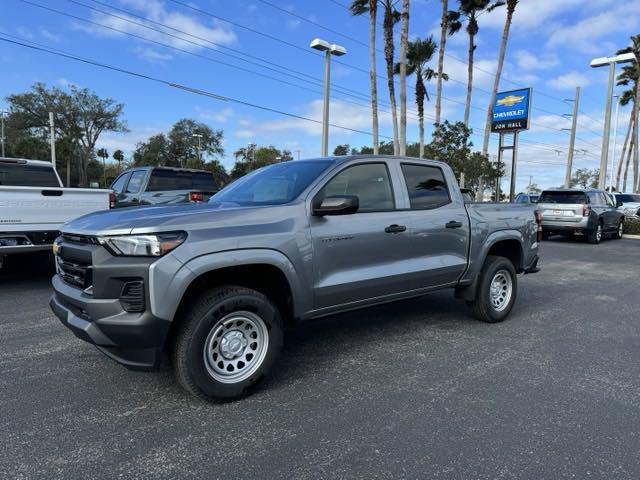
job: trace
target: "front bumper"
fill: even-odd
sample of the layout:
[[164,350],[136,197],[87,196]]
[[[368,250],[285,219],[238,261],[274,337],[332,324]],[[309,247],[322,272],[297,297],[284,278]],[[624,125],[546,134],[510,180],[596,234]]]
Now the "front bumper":
[[169,329],[169,321],[157,318],[147,310],[140,313],[131,313],[124,310],[119,298],[111,299],[94,298],[81,290],[64,282],[59,275],[55,275],[52,280],[54,291],[49,303],[52,310],[64,325],[72,331],[78,338],[94,345],[108,356],[129,369],[138,370],[148,370],[157,368],[160,362],[163,345]]

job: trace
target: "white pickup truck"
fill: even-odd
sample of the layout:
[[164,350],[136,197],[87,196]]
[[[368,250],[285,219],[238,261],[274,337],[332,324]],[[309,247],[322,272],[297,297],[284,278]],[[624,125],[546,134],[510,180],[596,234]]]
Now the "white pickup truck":
[[0,266],[7,255],[50,249],[63,224],[78,217],[95,211],[109,209],[113,200],[110,190],[71,188],[63,188],[60,178],[50,162],[0,157]]

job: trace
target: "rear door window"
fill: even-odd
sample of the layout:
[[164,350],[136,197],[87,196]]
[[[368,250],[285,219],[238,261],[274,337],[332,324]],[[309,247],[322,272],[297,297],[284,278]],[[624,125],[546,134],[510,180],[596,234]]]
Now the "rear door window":
[[545,204],[543,203],[560,204],[583,204],[587,202],[587,198],[584,192],[547,191],[542,193],[537,203]]
[[431,166],[410,164],[402,164],[401,168],[404,176],[409,196],[411,209],[421,209],[436,208],[444,205],[450,202],[450,196],[442,170],[440,168]]
[[212,174],[207,172],[195,172],[164,169],[159,168],[152,171],[147,190],[152,191],[190,190],[196,190],[208,192],[216,192],[218,188]]
[[52,166],[27,164],[21,163],[8,163],[0,162],[0,185],[5,186],[21,186],[44,187],[60,187],[60,184]]
[[132,173],[131,177],[127,186],[126,193],[136,193],[140,192],[146,173],[147,172],[143,170],[139,170]]

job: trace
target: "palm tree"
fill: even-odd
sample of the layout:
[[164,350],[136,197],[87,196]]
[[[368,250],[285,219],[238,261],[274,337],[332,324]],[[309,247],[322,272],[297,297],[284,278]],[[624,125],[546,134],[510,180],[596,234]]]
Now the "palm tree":
[[[432,36],[424,40],[418,38],[408,43],[407,53],[406,72],[409,76],[415,74],[416,79],[415,88],[415,99],[418,111],[419,129],[419,155],[422,159],[424,155],[424,99],[430,100],[424,81],[429,81],[438,74],[426,64],[433,58],[437,46]],[[400,73],[400,64],[395,65],[395,73]],[[443,73],[445,81],[448,77]]]
[[[639,146],[639,134],[638,115],[640,111],[640,34],[631,37],[631,46],[617,52],[618,54],[629,53],[633,53],[635,57],[635,63],[625,66],[622,73],[618,78],[618,85],[631,85],[631,95],[633,104],[630,124],[633,124],[630,143],[629,158],[631,157],[631,149],[633,149],[633,180],[632,189],[636,192],[640,191],[640,186],[638,182],[640,165]],[[625,168],[625,188],[628,168],[628,164]],[[626,91],[625,95],[630,96]]]
[[112,154],[112,158],[118,162],[118,172],[120,172],[121,168],[121,164],[124,159],[124,153],[122,150],[118,149]]
[[408,39],[409,17],[409,12],[410,0],[403,0],[403,4],[401,14],[401,27],[400,50],[399,70],[400,82],[399,88],[400,90],[400,121],[399,144],[399,153],[402,157],[406,155],[406,128],[407,118],[406,93],[407,59]]
[[350,7],[352,15],[361,15],[368,12],[370,21],[369,28],[369,46],[370,68],[370,79],[371,99],[373,142],[373,149],[376,156],[379,152],[379,129],[377,99],[377,84],[376,61],[376,24],[378,0],[354,0]]
[[[623,190],[626,190],[629,161],[632,148],[634,144],[632,135],[636,119],[632,113],[630,116],[629,123],[623,144],[621,156],[617,167],[616,188],[620,192],[620,181],[623,167],[624,165],[624,177]],[[635,86],[638,82],[638,76],[640,69],[637,65],[628,65],[623,67],[621,74],[617,78],[617,86],[627,86],[631,84],[632,88],[624,91],[620,96],[619,101],[621,106],[625,106],[635,101],[635,94],[636,88]],[[629,155],[625,164],[625,157],[627,154],[627,149],[629,149]]]
[[[492,111],[494,105],[498,90],[506,53],[506,49],[508,41],[510,28],[515,10],[519,0],[506,0],[507,10],[498,58],[498,63],[494,79],[494,83],[487,111],[484,133],[482,155],[488,155],[489,142],[491,129]],[[481,201],[484,191],[484,181],[481,177],[479,180],[479,186],[476,199]]]
[[506,52],[510,28],[515,10],[519,0],[506,0],[507,11],[498,58],[498,63],[494,79],[494,83],[490,100],[488,107],[485,125],[483,145],[482,153],[486,155],[488,154],[488,148],[491,129],[492,111],[495,100],[498,90]]
[[106,186],[106,168],[105,161],[109,156],[109,155],[108,151],[104,148],[100,148],[96,153],[97,156],[102,158],[103,174],[103,185]]
[[435,111],[435,123],[436,125],[440,123],[441,109],[442,85],[442,77],[444,66],[444,57],[447,34],[449,32],[448,19],[448,0],[441,0],[442,6],[440,41],[438,55],[437,77]]
[[384,41],[385,47],[384,47],[386,67],[386,71],[392,117],[393,135],[394,154],[398,156],[399,152],[398,124],[394,78],[394,49],[393,30],[394,24],[399,20],[399,14],[394,7],[398,0],[381,0],[384,11],[383,23]]
[[504,5],[504,1],[478,0],[459,0],[459,9],[449,13],[449,32],[454,33],[461,29],[463,23],[466,19],[466,30],[469,36],[468,55],[468,71],[467,92],[464,115],[464,125],[468,126],[470,113],[473,82],[474,55],[476,47],[475,42],[475,38],[479,31],[478,18],[482,13],[489,12],[498,7]]

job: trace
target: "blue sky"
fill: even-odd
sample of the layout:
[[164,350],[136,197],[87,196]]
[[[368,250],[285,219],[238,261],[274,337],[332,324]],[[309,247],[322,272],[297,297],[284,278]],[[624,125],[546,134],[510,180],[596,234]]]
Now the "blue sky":
[[[88,23],[29,5],[19,0],[3,0],[0,32],[103,62],[233,98],[311,118],[321,119],[323,60],[306,47],[315,36],[347,47],[348,54],[332,65],[332,82],[337,88],[332,91],[331,123],[369,132],[368,18],[349,16],[347,0],[290,1],[276,0],[198,0],[176,2],[169,0],[28,0],[96,23]],[[609,55],[629,44],[629,36],[640,32],[640,3],[614,0],[521,0],[514,17],[501,90],[533,86],[533,114],[531,130],[522,133],[517,182],[519,190],[525,187],[531,174],[534,182],[545,188],[562,184],[569,137],[562,129],[571,125],[559,115],[571,112],[571,105],[561,100],[573,97],[575,86],[582,86],[575,168],[598,167],[607,70],[588,68],[592,57]],[[320,154],[320,125],[230,102],[216,100],[1,42],[0,57],[4,69],[0,83],[0,108],[7,94],[24,91],[37,81],[59,86],[75,84],[123,102],[130,133],[104,135],[98,146],[131,152],[137,142],[167,129],[179,118],[190,117],[224,130],[225,166],[233,165],[233,151],[252,142],[300,151],[303,158]],[[475,84],[470,125],[481,136],[505,13],[503,7],[481,17],[476,56]],[[464,31],[449,39],[444,69],[452,79],[444,86],[443,117],[453,122],[462,118],[465,98],[467,36]],[[439,36],[439,0],[412,0],[410,37]],[[371,136],[339,129],[330,129],[330,151],[336,144],[371,145]],[[158,29],[160,24],[170,26],[173,38],[124,20],[144,23],[130,13],[158,22],[146,25]],[[623,139],[630,110],[621,108],[618,135],[618,151]],[[387,110],[388,94],[384,78],[379,80],[380,109]],[[389,114],[381,113],[380,135],[392,136]],[[410,115],[407,139],[417,141],[417,121]],[[183,52],[120,33],[113,28],[189,52]],[[426,107],[427,140],[430,136],[433,102]],[[380,36],[377,73],[384,74],[381,32]],[[414,113],[413,79],[408,79],[409,107]],[[190,5],[238,24],[231,24],[193,10]],[[83,4],[113,14],[119,18],[86,8]],[[497,137],[492,139],[491,153],[496,154]],[[482,138],[474,135],[473,141],[479,150]],[[176,30],[191,33],[190,38]],[[435,83],[427,88],[435,92]]]

